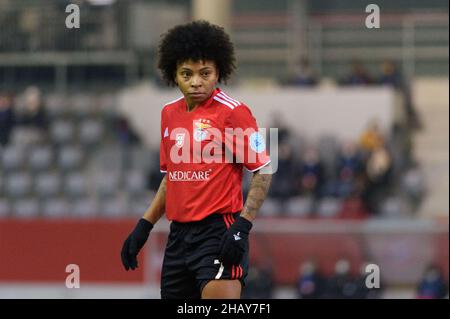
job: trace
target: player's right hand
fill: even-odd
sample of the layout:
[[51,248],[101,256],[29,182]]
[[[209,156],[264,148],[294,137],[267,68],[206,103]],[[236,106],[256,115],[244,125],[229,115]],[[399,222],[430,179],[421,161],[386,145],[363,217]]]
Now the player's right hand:
[[141,217],[131,234],[128,236],[123,245],[121,253],[121,257],[122,263],[127,271],[130,269],[134,270],[138,267],[137,256],[139,252],[144,245],[147,240],[150,233],[153,227],[152,223]]

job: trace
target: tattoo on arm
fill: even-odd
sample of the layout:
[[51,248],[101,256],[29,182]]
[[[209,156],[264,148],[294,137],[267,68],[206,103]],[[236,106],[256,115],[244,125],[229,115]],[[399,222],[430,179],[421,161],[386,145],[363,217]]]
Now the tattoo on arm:
[[258,170],[253,176],[251,182],[250,188],[244,207],[242,211],[241,216],[251,221],[255,218],[259,209],[263,203],[267,195],[270,185],[272,178],[272,174],[262,174]]

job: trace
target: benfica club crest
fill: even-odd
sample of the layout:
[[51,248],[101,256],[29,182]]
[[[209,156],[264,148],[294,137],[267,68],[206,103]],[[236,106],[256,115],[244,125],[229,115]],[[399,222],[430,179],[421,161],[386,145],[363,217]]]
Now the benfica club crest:
[[194,136],[193,136],[195,141],[200,142],[206,139],[207,135],[207,133],[206,129],[211,128],[210,121],[208,120],[202,119],[200,119],[194,122],[195,129],[194,130]]

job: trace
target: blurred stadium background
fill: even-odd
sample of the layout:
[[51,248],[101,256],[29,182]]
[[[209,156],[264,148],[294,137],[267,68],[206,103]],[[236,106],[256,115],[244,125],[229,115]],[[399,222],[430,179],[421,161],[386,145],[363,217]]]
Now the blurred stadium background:
[[[268,197],[253,230],[250,278],[243,296],[253,298],[448,298],[449,207],[448,74],[449,21],[447,0],[375,1],[381,10],[381,29],[368,29],[365,25],[367,1],[247,0],[137,1],[107,0],[0,0],[0,298],[159,298],[159,276],[168,224],[161,220],[142,254],[138,272],[123,272],[119,256],[122,241],[149,204],[161,178],[158,167],[159,115],[163,104],[179,96],[178,90],[165,88],[155,67],[158,36],[174,25],[200,18],[222,25],[229,31],[237,51],[238,69],[225,91],[250,105],[261,127],[279,128],[279,166]],[[381,289],[364,289],[366,263],[378,264],[381,275]],[[81,289],[68,289],[65,285],[67,264],[80,266]],[[80,29],[66,29],[66,5],[80,5]],[[249,175],[245,178],[244,189],[248,189]]]

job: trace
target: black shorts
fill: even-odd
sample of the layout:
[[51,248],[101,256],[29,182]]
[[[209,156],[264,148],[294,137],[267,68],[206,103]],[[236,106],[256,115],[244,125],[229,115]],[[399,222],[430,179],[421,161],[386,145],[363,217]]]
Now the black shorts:
[[239,214],[240,213],[230,213],[226,214],[213,214],[200,221],[195,222],[183,223],[173,221],[170,225],[170,231],[164,257],[161,278],[161,299],[199,299],[204,286],[211,280],[230,279],[228,280],[239,279],[243,288],[248,271],[249,249],[247,248],[242,261],[240,265],[226,266],[219,262],[218,257],[221,239],[224,233]]

